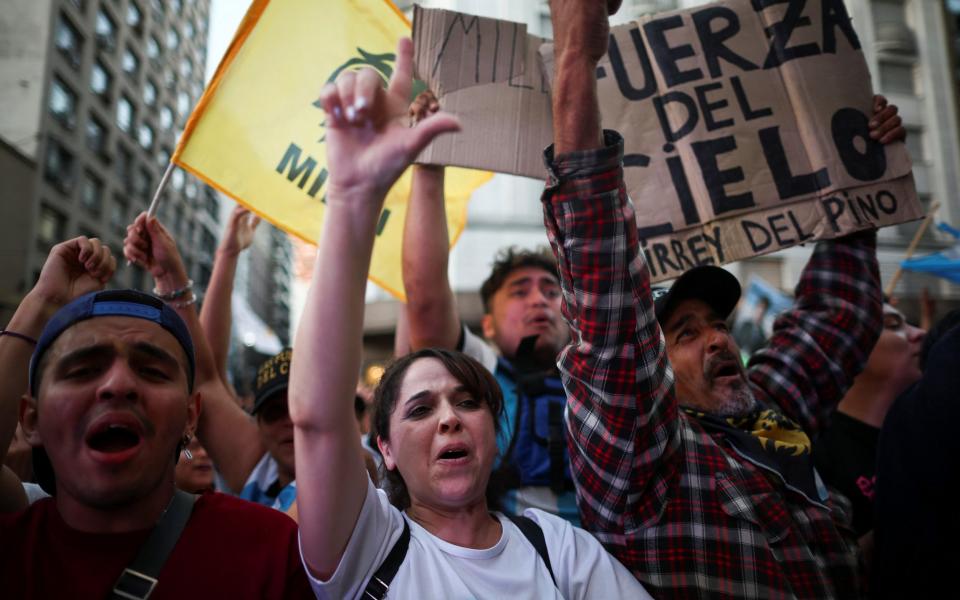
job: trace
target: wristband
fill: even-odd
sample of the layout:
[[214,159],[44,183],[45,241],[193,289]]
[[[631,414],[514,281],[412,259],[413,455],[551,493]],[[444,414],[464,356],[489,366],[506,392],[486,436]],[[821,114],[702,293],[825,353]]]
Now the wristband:
[[197,298],[196,293],[190,292],[190,296],[188,299],[177,302],[171,302],[167,303],[174,309],[179,309],[184,308],[193,304],[197,302]]
[[0,330],[0,337],[5,335],[20,339],[37,346],[38,341],[35,339],[27,335],[5,329]]
[[192,291],[192,287],[194,283],[192,279],[188,279],[187,283],[181,288],[166,294],[161,294],[156,287],[152,290],[154,295],[165,301],[171,301],[181,297]]

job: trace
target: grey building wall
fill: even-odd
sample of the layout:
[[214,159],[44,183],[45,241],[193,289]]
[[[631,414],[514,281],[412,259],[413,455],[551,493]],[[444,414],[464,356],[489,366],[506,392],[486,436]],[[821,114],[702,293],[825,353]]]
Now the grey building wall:
[[7,323],[25,291],[22,273],[22,266],[27,260],[28,248],[31,241],[29,234],[32,228],[30,204],[32,197],[32,188],[37,164],[14,147],[0,140],[0,181],[7,192],[2,193],[3,199],[0,203],[0,223],[4,224],[3,235],[0,235],[0,323]]
[[[5,110],[0,111],[0,138],[36,161],[32,187],[5,183],[1,192],[4,206],[13,198],[29,197],[26,257],[19,262],[20,280],[13,285],[4,280],[0,292],[16,294],[32,285],[52,244],[76,235],[99,236],[119,255],[127,224],[149,204],[192,107],[202,94],[210,0],[109,0],[6,0],[0,13],[0,95]],[[190,275],[202,290],[208,280],[219,227],[216,195],[178,169],[164,194],[158,215],[177,239]],[[143,271],[123,265],[123,260],[111,286],[150,288]],[[0,238],[10,235],[16,225],[7,220],[0,223]]]

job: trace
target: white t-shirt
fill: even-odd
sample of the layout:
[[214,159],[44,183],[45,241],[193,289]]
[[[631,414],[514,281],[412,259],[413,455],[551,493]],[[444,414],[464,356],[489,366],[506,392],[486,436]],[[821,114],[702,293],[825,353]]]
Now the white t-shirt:
[[317,598],[345,599],[361,597],[368,581],[385,559],[402,532],[404,518],[409,523],[411,536],[407,553],[389,588],[387,599],[457,600],[494,598],[523,599],[593,599],[620,598],[643,599],[651,597],[628,570],[607,552],[593,536],[560,518],[535,509],[524,512],[542,528],[551,563],[559,588],[555,587],[548,570],[532,545],[509,519],[497,513],[503,529],[502,538],[491,548],[478,550],[453,545],[433,536],[390,504],[385,493],[368,483],[367,494],[355,528],[336,571],[326,583],[310,575],[310,581]]

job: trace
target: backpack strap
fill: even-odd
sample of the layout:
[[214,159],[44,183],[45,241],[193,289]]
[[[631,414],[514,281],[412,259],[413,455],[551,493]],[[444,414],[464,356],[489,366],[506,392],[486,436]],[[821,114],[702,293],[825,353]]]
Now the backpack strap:
[[403,517],[404,528],[400,536],[380,566],[370,579],[361,597],[365,599],[378,600],[383,600],[386,596],[390,585],[404,559],[408,549],[410,537],[410,529],[407,520]]
[[555,587],[558,587],[549,556],[542,528],[534,521],[528,517],[516,515],[506,515],[520,530],[526,538],[533,546],[547,568]]
[[175,489],[173,497],[132,563],[123,571],[117,580],[109,596],[109,600],[144,600],[149,597],[158,582],[159,573],[176,544],[192,513],[197,496]]

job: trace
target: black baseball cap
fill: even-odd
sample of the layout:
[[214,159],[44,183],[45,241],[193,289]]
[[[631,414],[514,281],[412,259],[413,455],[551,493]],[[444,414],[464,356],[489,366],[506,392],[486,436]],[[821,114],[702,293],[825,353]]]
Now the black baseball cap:
[[656,317],[661,326],[665,325],[670,315],[680,302],[687,299],[699,299],[712,308],[720,318],[727,318],[735,307],[741,295],[741,287],[739,281],[725,269],[715,266],[706,265],[693,268],[681,275],[670,288],[656,287],[651,290],[654,301]]
[[254,385],[254,403],[250,414],[255,414],[262,409],[266,402],[278,393],[287,390],[289,383],[290,362],[292,357],[292,348],[285,348],[284,350],[263,362],[259,367]]

